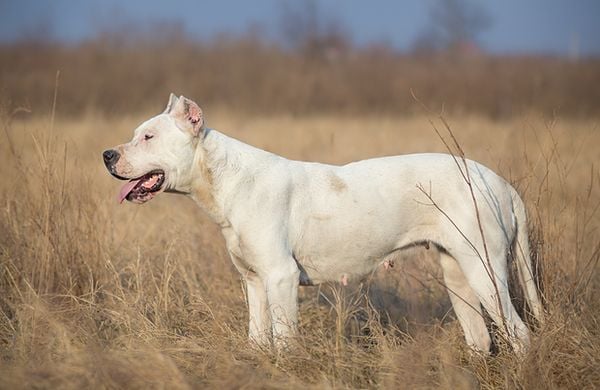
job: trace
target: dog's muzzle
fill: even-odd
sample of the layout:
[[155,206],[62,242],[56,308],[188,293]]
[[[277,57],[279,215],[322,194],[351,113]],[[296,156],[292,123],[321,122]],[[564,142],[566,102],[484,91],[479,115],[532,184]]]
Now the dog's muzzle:
[[143,203],[151,199],[157,194],[165,190],[163,186],[165,182],[165,174],[163,170],[159,169],[152,170],[141,176],[132,178],[124,177],[116,173],[115,166],[121,156],[117,150],[111,149],[103,151],[103,158],[105,166],[112,176],[118,179],[128,181],[123,187],[119,193],[118,198],[120,204],[126,199],[136,203]]

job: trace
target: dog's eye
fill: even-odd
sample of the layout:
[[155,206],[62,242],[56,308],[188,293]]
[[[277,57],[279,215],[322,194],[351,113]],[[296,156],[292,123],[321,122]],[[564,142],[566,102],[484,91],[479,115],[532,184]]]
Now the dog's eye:
[[146,141],[152,139],[154,136],[150,134],[145,134],[144,139]]

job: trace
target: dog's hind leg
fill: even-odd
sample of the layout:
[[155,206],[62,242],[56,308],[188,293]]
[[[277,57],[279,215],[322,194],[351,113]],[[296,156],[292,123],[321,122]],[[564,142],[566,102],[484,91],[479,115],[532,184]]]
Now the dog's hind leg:
[[[488,259],[475,253],[469,244],[465,243],[461,248],[455,248],[453,254],[461,268],[470,286],[487,312],[495,323],[501,333],[504,334],[515,351],[521,351],[529,345],[529,330],[519,316],[510,299],[508,284],[507,262],[505,256],[506,252],[490,251],[489,255],[490,259],[488,264]],[[484,253],[483,249],[480,253]]]
[[467,344],[472,348],[488,354],[491,342],[491,339],[484,320],[479,299],[468,283],[462,270],[455,259],[446,253],[440,251],[440,262],[443,272],[444,281],[455,313],[463,329]]

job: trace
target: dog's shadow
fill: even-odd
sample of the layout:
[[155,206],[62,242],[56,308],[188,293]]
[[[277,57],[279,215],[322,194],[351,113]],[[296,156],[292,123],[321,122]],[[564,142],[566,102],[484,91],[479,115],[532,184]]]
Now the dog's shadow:
[[[393,268],[385,269],[381,267],[366,279],[361,282],[351,283],[346,286],[337,283],[314,288],[305,289],[301,296],[302,317],[312,318],[315,311],[318,312],[320,323],[326,326],[339,327],[341,317],[346,335],[362,335],[371,333],[373,325],[385,330],[393,330],[410,334],[415,329],[424,325],[444,324],[454,319],[454,315],[448,295],[443,283],[442,273],[437,254],[423,247],[416,247],[395,260]],[[309,321],[301,321],[310,326]]]

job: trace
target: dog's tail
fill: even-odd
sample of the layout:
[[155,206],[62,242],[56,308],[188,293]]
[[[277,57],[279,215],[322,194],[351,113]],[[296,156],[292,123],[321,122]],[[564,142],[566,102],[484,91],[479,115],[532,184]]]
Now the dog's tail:
[[516,191],[512,188],[513,208],[514,215],[516,219],[517,235],[513,243],[513,257],[516,262],[518,278],[527,304],[538,323],[543,321],[543,308],[538,293],[538,289],[533,270],[531,258],[528,234],[527,219],[525,206],[521,198]]

